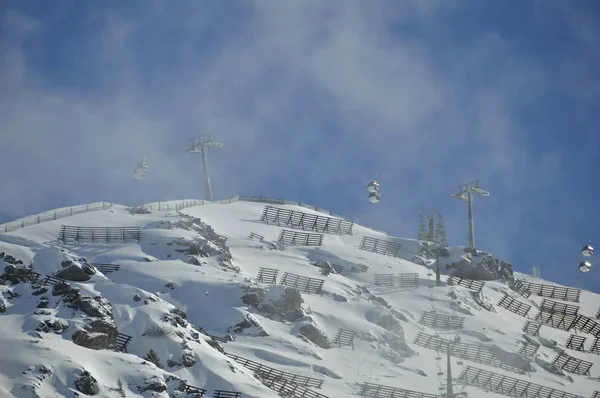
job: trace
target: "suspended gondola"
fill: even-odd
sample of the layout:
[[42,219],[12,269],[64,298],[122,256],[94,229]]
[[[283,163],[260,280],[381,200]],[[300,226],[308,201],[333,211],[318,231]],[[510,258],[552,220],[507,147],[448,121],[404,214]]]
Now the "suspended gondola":
[[367,189],[369,193],[369,201],[374,204],[378,203],[381,199],[381,194],[380,196],[379,190],[380,186],[376,179],[378,177],[376,176],[375,175],[375,179],[371,181],[367,184]]
[[139,162],[135,169],[133,173],[133,178],[137,180],[142,180],[145,176],[147,173],[149,168],[144,159],[143,161]]

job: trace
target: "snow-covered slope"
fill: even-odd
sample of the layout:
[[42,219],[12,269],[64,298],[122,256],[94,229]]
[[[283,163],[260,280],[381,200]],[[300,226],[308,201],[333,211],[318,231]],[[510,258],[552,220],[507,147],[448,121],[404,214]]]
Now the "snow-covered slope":
[[[402,243],[402,260],[358,249],[363,236],[390,240],[389,236],[355,224],[352,235],[325,234],[322,247],[286,246],[275,243],[283,226],[269,225],[259,221],[265,204],[240,201],[228,204],[206,204],[177,211],[153,209],[150,214],[130,214],[124,205],[49,221],[0,235],[0,250],[43,274],[36,283],[3,284],[2,289],[0,324],[0,396],[39,397],[70,396],[85,383],[98,396],[186,396],[181,387],[186,385],[206,389],[209,397],[217,389],[242,392],[242,397],[266,398],[280,396],[262,383],[244,363],[245,359],[282,371],[323,381],[321,388],[309,388],[329,398],[357,396],[362,382],[378,384],[437,395],[446,377],[446,357],[414,343],[417,336],[434,335],[444,339],[460,338],[461,346],[497,348],[516,354],[526,340],[521,329],[528,319],[495,305],[506,295],[532,307],[527,314],[533,321],[543,297],[522,297],[502,282],[487,282],[480,296],[461,286],[435,287],[435,280],[426,267],[407,261],[419,250],[415,240],[392,238]],[[571,333],[542,325],[539,335],[529,339],[542,344],[525,375],[459,357],[451,357],[455,391],[468,392],[470,397],[499,397],[503,395],[460,384],[459,377],[466,365],[588,398],[599,388],[600,355],[564,348]],[[113,243],[62,243],[58,239],[62,224],[87,227],[140,226],[141,242]],[[260,268],[278,269],[277,283],[287,273],[324,280],[321,294],[300,293],[280,285],[257,282]],[[76,298],[64,284],[40,286],[44,275],[84,275],[95,271],[89,263],[120,264],[119,270],[103,275],[99,266],[87,282],[68,281],[69,287],[80,289]],[[573,357],[593,363],[590,377],[553,370],[549,365],[561,350]],[[462,330],[449,332],[424,326],[419,321],[425,311],[465,318]],[[373,285],[375,274],[418,273],[418,288],[384,288]],[[79,344],[102,344],[101,336],[112,324],[122,336],[131,336],[126,352],[85,348]],[[599,296],[584,290],[580,298],[579,312],[594,319],[600,303]],[[331,344],[340,328],[356,332],[352,348]],[[316,264],[326,261],[343,269],[325,276]],[[276,207],[317,214],[309,209],[286,205]],[[595,340],[590,334],[579,333],[587,337],[586,352]],[[0,261],[1,268],[15,260],[6,258]],[[263,241],[248,236],[252,233],[265,237]]]

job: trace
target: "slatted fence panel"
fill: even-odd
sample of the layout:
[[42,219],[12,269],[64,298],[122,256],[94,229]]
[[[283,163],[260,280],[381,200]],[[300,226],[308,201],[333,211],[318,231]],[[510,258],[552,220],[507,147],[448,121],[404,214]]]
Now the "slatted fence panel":
[[555,313],[559,313],[567,315],[578,315],[579,311],[579,306],[554,301],[547,299],[543,299],[540,305],[540,310],[546,312]]
[[363,383],[359,392],[359,395],[369,398],[440,398],[434,394],[426,393],[395,387],[387,386],[371,383]]
[[394,257],[399,257],[400,250],[402,246],[401,244],[392,241],[379,239],[365,236],[363,237],[359,246],[359,249],[383,255]]
[[283,274],[280,284],[285,286],[292,287],[296,288],[303,292],[307,293],[322,294],[322,288],[325,281],[321,279],[307,277],[287,272]]
[[257,275],[257,280],[262,283],[272,284],[276,284],[276,282],[279,270],[278,269],[266,268],[260,267],[259,270],[258,277]]
[[263,384],[269,388],[275,391],[280,393],[282,397],[291,398],[329,398],[321,393],[318,393],[304,386],[288,382],[284,380],[278,379],[267,379],[263,380]]
[[583,315],[579,314],[576,318],[575,322],[573,327],[578,330],[582,332],[587,333],[596,337],[600,337],[600,324],[593,319]]
[[528,313],[532,306],[527,304],[519,301],[505,294],[498,303],[497,305],[523,317],[526,317]]
[[415,339],[413,344],[445,354],[449,351],[451,356],[476,362],[510,371],[521,374],[523,374],[529,365],[529,360],[517,354],[493,349],[487,346],[481,345],[462,343],[458,343],[436,336],[430,335],[420,332]]
[[439,328],[442,329],[451,330],[462,329],[464,325],[465,318],[456,316],[441,314],[436,312],[432,312],[424,311],[421,315],[419,323],[425,326],[435,329]]
[[233,354],[227,353],[226,356],[232,359],[236,362],[258,374],[265,379],[272,379],[281,380],[298,385],[303,386],[317,388],[321,388],[324,382],[323,380],[282,371],[276,369],[251,360]]
[[558,367],[570,373],[581,375],[590,375],[590,369],[594,363],[590,362],[581,360],[581,359],[570,356],[564,353],[559,353],[552,363]]
[[532,341],[528,341],[523,343],[522,344],[521,348],[519,351],[519,355],[523,356],[524,357],[535,357],[536,353],[540,346],[541,345]]
[[564,301],[575,302],[579,303],[580,299],[581,290],[579,289],[565,287],[559,286],[547,285],[533,282],[529,282],[524,280],[519,280],[523,287],[524,287],[531,292],[531,294],[552,299],[556,299]]
[[141,227],[94,227],[68,226],[62,225],[59,238],[64,243],[71,242],[84,243],[104,243],[117,242],[124,243],[128,241],[135,241],[139,242],[141,238]]
[[336,234],[347,234],[351,235],[354,223],[349,221],[337,218],[313,214],[292,210],[279,208],[266,205],[261,216],[261,221],[265,222],[269,224],[285,225],[292,228],[299,228],[303,230],[309,230],[317,232]]
[[448,278],[447,283],[453,285],[458,285],[474,291],[478,293],[484,288],[485,282],[477,280],[473,280],[460,278],[452,276]]
[[90,264],[94,266],[94,267],[104,274],[106,274],[114,272],[119,271],[121,267],[121,265],[115,264],[92,263]]
[[566,343],[567,348],[583,352],[585,351],[584,346],[585,345],[586,337],[571,334],[568,339]]
[[470,366],[466,366],[459,377],[459,381],[463,381],[466,385],[475,386],[484,390],[489,390],[496,393],[510,397],[529,398],[582,398],[584,397],[558,390],[501,374],[494,373],[486,370]]
[[307,233],[288,230],[281,230],[280,234],[277,241],[286,245],[299,246],[321,246],[323,243],[323,239],[324,235],[320,234]]
[[213,393],[213,398],[241,398],[242,394],[241,392],[230,391],[226,390],[215,390]]
[[524,332],[528,335],[535,336],[539,335],[539,331],[542,325],[542,324],[537,322],[531,321],[527,321],[523,327],[523,332]]
[[549,313],[541,311],[536,315],[535,320],[540,322],[547,326],[554,328],[569,331],[575,327],[578,317],[579,316],[575,316],[557,313]]
[[341,348],[344,346],[349,346],[354,350],[353,340],[356,334],[356,332],[354,331],[348,330],[341,328],[339,328],[337,333],[333,341],[333,344],[338,344],[338,347]]

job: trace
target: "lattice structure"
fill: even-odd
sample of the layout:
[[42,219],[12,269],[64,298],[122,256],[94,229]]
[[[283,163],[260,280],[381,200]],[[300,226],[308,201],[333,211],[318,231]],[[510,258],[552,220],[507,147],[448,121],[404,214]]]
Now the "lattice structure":
[[547,299],[543,299],[540,305],[540,310],[545,312],[566,314],[567,315],[577,315],[579,312],[579,306],[563,303],[558,302]]
[[127,335],[120,333],[118,333],[117,338],[117,345],[116,349],[118,352],[122,352],[127,353],[127,348],[129,343],[132,339],[132,336]]
[[587,337],[576,335],[571,334],[568,339],[566,345],[567,348],[583,352],[585,351],[584,346]]
[[467,365],[459,377],[459,380],[470,386],[474,386],[503,395],[511,397],[528,398],[584,398],[577,395],[536,384],[523,380],[501,374],[495,373],[485,370]]
[[486,282],[475,280],[465,279],[452,276],[447,279],[447,283],[453,285],[458,285],[474,291],[480,293],[484,286]]
[[288,230],[281,230],[280,234],[277,241],[286,245],[301,246],[321,246],[323,242],[324,235],[320,234],[307,233]]
[[341,328],[339,328],[337,333],[333,341],[333,344],[338,344],[338,347],[341,348],[345,346],[349,346],[354,350],[353,340],[356,334],[356,332],[354,331],[348,330]]
[[64,243],[71,242],[73,241],[79,243],[85,242],[90,243],[105,243],[116,242],[123,243],[127,241],[135,241],[139,242],[141,238],[141,227],[92,227],[68,226],[62,225],[59,238]]
[[[435,212],[430,214],[420,214],[419,219],[418,240],[422,242],[429,242],[438,247],[448,247],[445,231],[443,220],[443,216],[439,213]],[[426,253],[425,247],[421,247],[420,254]],[[425,224],[425,220],[427,220],[427,225]]]
[[393,387],[370,383],[363,383],[359,392],[359,395],[369,398],[440,398],[434,394],[420,392]]
[[598,391],[596,391],[592,397],[593,398],[600,398],[600,392]]
[[558,286],[548,285],[533,282],[529,282],[524,280],[519,280],[523,287],[524,287],[531,292],[531,294],[552,299],[556,299],[564,301],[575,302],[579,303],[581,291],[582,290],[578,289]]
[[264,379],[275,380],[280,380],[297,385],[308,387],[321,388],[324,381],[320,379],[297,375],[292,373],[281,371],[276,369],[259,363],[233,354],[227,353],[226,356],[232,359],[236,362],[258,374]]
[[522,356],[523,357],[535,357],[536,353],[540,346],[541,345],[533,341],[529,340],[525,342],[521,342],[522,344],[518,354]]
[[525,303],[519,301],[505,294],[502,298],[497,305],[523,317],[526,317],[528,313],[531,308],[531,306]]
[[325,281],[322,279],[311,278],[290,273],[285,272],[283,275],[280,284],[285,286],[297,288],[301,291],[307,293],[322,294],[322,288]]
[[600,319],[600,307],[597,312],[595,317],[597,318],[595,319]]
[[581,375],[590,375],[590,369],[593,364],[592,362],[584,361],[580,359],[570,356],[564,353],[559,353],[552,363],[558,367],[570,373]]
[[292,228],[299,228],[303,230],[308,230],[318,232],[337,234],[352,234],[353,222],[348,221],[337,218],[330,217],[286,209],[278,208],[267,205],[264,209],[260,220],[269,224],[285,225]]
[[399,253],[402,245],[398,243],[386,240],[379,239],[365,236],[363,237],[359,246],[359,249],[393,257],[399,257]]
[[90,263],[94,266],[94,267],[104,274],[106,274],[118,271],[121,267],[121,265],[115,264]]
[[258,282],[260,282],[270,284],[276,284],[276,282],[279,270],[277,269],[265,268],[261,267],[260,269],[259,267],[259,272],[257,278]]
[[321,393],[318,393],[303,386],[285,381],[280,379],[267,379],[263,380],[263,384],[269,388],[275,391],[280,393],[282,397],[297,398],[329,398]]
[[447,354],[450,350],[450,355],[456,357],[518,373],[523,374],[528,367],[529,361],[517,354],[498,350],[494,350],[487,346],[454,342],[420,332],[415,339],[413,343],[419,346],[433,350],[440,353]]
[[215,390],[213,394],[213,398],[241,398],[242,394],[241,392],[237,392],[224,390]]
[[590,334],[596,337],[600,337],[600,325],[593,319],[586,316],[580,314],[576,318],[575,325],[574,323],[574,328],[582,332]]
[[442,329],[451,330],[462,329],[464,325],[465,318],[463,317],[454,316],[442,314],[436,312],[432,312],[424,311],[421,315],[419,323],[425,326],[435,329]]
[[417,288],[419,285],[419,277],[418,273],[402,273],[398,274],[374,274],[374,284],[378,286],[396,287],[403,288]]
[[591,348],[590,347],[590,352],[595,354],[600,355],[600,338],[595,338]]
[[550,313],[541,311],[536,315],[535,320],[539,321],[545,325],[554,328],[563,330],[568,331],[572,330],[575,326],[578,316],[562,314],[560,313]]
[[204,397],[207,391],[207,390],[192,386],[185,384],[184,389],[183,387],[183,392],[186,392],[188,396],[192,396],[200,398]]
[[510,288],[518,293],[523,297],[525,298],[529,298],[531,296],[531,292],[524,286],[521,280],[514,280],[514,282],[510,283],[509,286]]
[[526,334],[531,336],[535,336],[539,335],[539,331],[542,325],[542,324],[537,322],[531,321],[527,321],[523,327],[522,329]]

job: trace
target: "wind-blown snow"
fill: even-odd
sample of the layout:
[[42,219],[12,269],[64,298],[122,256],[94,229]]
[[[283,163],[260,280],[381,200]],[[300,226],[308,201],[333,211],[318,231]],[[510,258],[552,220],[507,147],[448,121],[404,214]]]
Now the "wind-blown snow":
[[[542,298],[533,296],[524,300],[501,282],[487,282],[483,290],[484,302],[491,304],[493,311],[485,310],[467,289],[457,286],[435,287],[435,276],[428,276],[428,268],[409,262],[419,246],[413,239],[393,238],[403,243],[402,260],[357,249],[363,236],[387,239],[386,235],[355,224],[353,236],[326,235],[322,247],[287,247],[279,251],[275,243],[282,227],[263,223],[259,220],[265,204],[239,201],[229,204],[206,204],[177,211],[154,211],[150,214],[130,214],[123,205],[30,226],[0,236],[0,250],[32,265],[39,274],[50,275],[60,268],[63,259],[85,257],[91,263],[121,264],[120,270],[106,275],[95,275],[87,282],[70,282],[83,295],[104,297],[110,302],[118,332],[132,336],[127,353],[89,349],[73,344],[70,336],[92,319],[80,311],[69,310],[48,292],[48,314],[34,314],[39,298],[29,284],[0,287],[6,310],[0,317],[0,396],[33,397],[33,391],[41,397],[72,396],[79,373],[85,369],[98,381],[99,396],[116,396],[117,381],[121,379],[127,396],[151,396],[152,391],[141,392],[136,388],[149,380],[167,380],[170,375],[187,381],[189,385],[207,389],[210,397],[214,389],[241,391],[244,397],[266,398],[279,396],[256,380],[251,371],[208,345],[208,336],[193,339],[194,325],[215,336],[233,335],[235,340],[221,344],[227,353],[237,355],[283,371],[325,380],[319,392],[331,398],[354,396],[358,390],[356,383],[370,382],[438,395],[439,381],[445,381],[445,358],[440,363],[444,376],[439,378],[435,352],[412,344],[419,331],[433,335],[435,331],[417,323],[423,310],[466,317],[463,331],[440,335],[446,339],[459,335],[462,342],[500,347],[507,352],[518,352],[518,341],[524,341],[522,327],[527,319],[496,306],[505,293],[534,306],[528,314],[532,318]],[[265,288],[264,302],[273,303],[286,294],[284,288],[255,283],[260,267],[279,269],[278,281],[284,272],[325,280],[322,295],[302,293],[304,315],[292,321],[270,316],[243,302],[241,297],[256,288]],[[453,374],[456,379],[464,366],[458,362],[587,397],[599,389],[600,356],[566,349],[567,354],[593,363],[592,378],[577,375],[557,376],[533,362],[531,375],[522,375],[452,357]],[[63,244],[57,240],[62,224],[84,226],[142,226],[142,240],[138,243],[114,244]],[[313,325],[332,341],[339,327],[355,331],[354,348],[322,348],[300,334],[305,325]],[[375,273],[419,273],[420,285],[417,289],[378,288],[372,284]],[[600,296],[586,291],[581,294],[580,313],[593,318],[600,304]],[[232,257],[231,264],[216,254],[219,247],[206,236],[206,225],[225,238]],[[37,325],[48,318],[65,320],[69,328],[62,334],[35,332]],[[538,339],[555,340],[563,350],[570,333],[543,326]],[[212,251],[208,257],[195,257],[201,265],[190,264],[188,250],[192,242]],[[186,312],[188,324],[178,327],[161,319],[176,309]],[[314,262],[325,261],[345,267],[341,274],[323,275]],[[558,352],[542,345],[537,352],[539,360],[551,362]],[[160,358],[163,370],[142,359],[151,348]],[[456,386],[474,396],[501,397],[474,387]],[[249,317],[257,324],[236,333],[232,327]],[[196,360],[192,367],[181,366],[182,352],[187,352]],[[150,337],[147,331],[162,327],[165,337]],[[310,209],[284,205],[277,206],[314,214]],[[248,238],[251,232],[264,236],[264,243]],[[191,217],[201,219],[205,226],[192,225]],[[350,272],[353,266],[363,266],[366,272]],[[169,385],[166,392],[153,394],[160,397],[175,390]],[[186,228],[177,221],[189,221]],[[170,367],[167,360],[180,363]],[[589,335],[585,347],[594,339]]]

